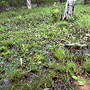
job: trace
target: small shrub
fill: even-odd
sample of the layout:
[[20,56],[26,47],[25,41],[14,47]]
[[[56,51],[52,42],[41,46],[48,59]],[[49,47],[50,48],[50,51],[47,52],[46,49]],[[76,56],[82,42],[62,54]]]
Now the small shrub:
[[59,63],[55,66],[56,70],[57,70],[61,72],[66,72],[67,69],[65,65],[60,63]]
[[36,63],[35,63],[32,61],[30,62],[28,67],[30,71],[36,71],[37,70]]
[[7,47],[3,46],[0,47],[0,52],[2,52],[6,51]]
[[68,24],[68,22],[64,21],[60,21],[62,22],[57,22],[56,25],[59,26],[67,26]]
[[67,62],[66,70],[72,75],[74,74],[74,70],[76,69],[76,66],[74,62]]
[[[59,21],[62,20],[64,9],[62,5],[61,3],[60,5],[59,1],[58,3],[54,2],[53,7],[50,13],[52,14],[49,16],[53,17],[51,19],[52,22],[56,21],[55,22],[59,20]],[[61,9],[60,7],[61,6]]]
[[86,60],[84,64],[84,69],[85,67],[86,72],[90,72],[90,58],[86,58]]
[[1,8],[8,7],[9,6],[8,2],[4,1],[1,1],[0,6]]
[[59,49],[55,49],[55,51],[53,51],[53,54],[55,58],[62,62],[62,60],[64,64],[66,57],[67,57],[66,52],[62,47],[57,48]]
[[76,21],[74,20],[78,19],[79,16],[74,14],[73,17],[68,16],[70,17],[68,17],[68,21],[71,22]]
[[57,9],[55,9],[51,11],[52,15],[51,13],[52,21],[57,21],[58,19],[59,10]]
[[6,71],[5,70],[4,64],[1,60],[0,65],[0,74]]
[[48,73],[48,75],[44,74],[39,75],[41,74],[39,74],[37,78],[36,76],[33,81],[32,89],[30,90],[42,90],[47,87],[50,86],[52,86],[53,81],[52,80],[52,79]]
[[0,42],[2,46],[7,46],[5,47],[11,48],[15,45],[14,44],[12,40],[5,40]]
[[76,77],[78,76],[72,76],[73,79],[77,81],[79,81],[83,83],[87,83],[86,82],[84,79],[80,79],[80,76]]
[[15,83],[15,82],[19,82],[22,76],[24,76],[25,72],[24,72],[20,69],[13,69],[15,70],[10,70],[10,71],[7,76],[10,81],[10,82]]
[[73,62],[67,62],[67,68],[70,70],[74,70],[76,67],[75,63]]

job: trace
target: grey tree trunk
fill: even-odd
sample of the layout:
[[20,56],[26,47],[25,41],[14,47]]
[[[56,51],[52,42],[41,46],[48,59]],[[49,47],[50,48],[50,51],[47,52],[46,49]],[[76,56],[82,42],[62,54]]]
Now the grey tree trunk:
[[37,6],[39,6],[40,2],[40,0],[36,0]]
[[68,18],[73,16],[74,7],[76,3],[76,0],[67,0],[65,8],[65,12],[63,18],[63,20],[68,20]]
[[61,4],[62,2],[62,0],[58,0],[60,1]]
[[27,0],[27,5],[28,9],[31,9],[31,0]]

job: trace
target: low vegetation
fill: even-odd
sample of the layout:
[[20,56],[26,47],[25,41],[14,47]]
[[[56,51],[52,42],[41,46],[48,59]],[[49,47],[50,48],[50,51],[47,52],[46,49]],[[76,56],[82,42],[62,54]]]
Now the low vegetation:
[[[61,3],[55,3],[57,4],[53,5],[54,2],[44,3],[43,5],[43,3],[38,7],[32,7],[31,11],[26,8],[18,8],[17,10],[3,11],[0,14],[0,89],[3,90],[3,89],[10,90],[40,90],[67,90],[74,89],[76,85],[74,84],[74,80],[71,76],[78,76],[83,75],[90,76],[90,68],[89,64],[90,58],[90,52],[89,54],[90,48],[90,37],[86,37],[85,35],[90,33],[90,20],[89,16],[90,17],[89,13],[90,7],[89,5],[83,5],[79,4],[79,0],[76,5],[75,8],[74,17],[69,19],[68,21],[62,21],[58,14],[63,15],[65,3],[59,4]],[[67,48],[63,46],[66,43],[73,43],[84,44],[88,45],[88,48],[78,49]],[[51,12],[56,9],[56,12]],[[60,7],[62,6],[63,8]]]

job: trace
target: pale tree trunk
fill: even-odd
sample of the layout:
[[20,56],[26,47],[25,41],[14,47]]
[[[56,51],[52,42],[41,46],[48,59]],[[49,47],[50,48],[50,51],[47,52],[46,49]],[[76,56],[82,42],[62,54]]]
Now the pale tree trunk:
[[82,0],[84,5],[89,3],[89,0]]
[[74,7],[76,3],[76,0],[67,0],[65,8],[65,12],[63,18],[63,20],[67,20],[68,18],[73,16]]
[[27,0],[27,5],[28,9],[31,9],[31,0]]

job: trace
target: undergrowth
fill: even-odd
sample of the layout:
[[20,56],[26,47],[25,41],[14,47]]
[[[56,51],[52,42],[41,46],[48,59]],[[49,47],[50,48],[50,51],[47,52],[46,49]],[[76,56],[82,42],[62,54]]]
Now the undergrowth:
[[[76,53],[78,54],[73,53],[73,50],[68,49],[63,46],[65,42],[86,44],[90,45],[89,38],[85,39],[85,37],[82,36],[86,34],[86,33],[90,33],[89,23],[90,21],[88,11],[86,12],[85,11],[90,8],[90,7],[86,5],[87,6],[76,5],[75,8],[75,14],[71,21],[60,21],[61,18],[57,18],[59,17],[57,13],[61,15],[62,13],[61,6],[65,7],[65,3],[64,3],[60,6],[59,7],[57,3],[54,7],[53,2],[44,4],[42,4],[38,7],[32,7],[31,11],[26,8],[23,9],[19,8],[15,11],[14,10],[8,11],[2,11],[0,14],[0,75],[0,88],[3,89],[9,90],[10,89],[14,90],[18,89],[27,90],[37,90],[48,89],[53,90],[56,88],[57,90],[61,89],[65,89],[70,90],[70,88],[74,88],[71,81],[73,81],[72,76],[76,75],[85,74],[87,73],[90,74],[89,63],[90,58],[85,55],[84,54],[84,57],[82,53]],[[76,64],[78,61],[80,64],[78,68]],[[85,72],[81,73],[81,69],[85,69]],[[51,12],[54,8],[57,12]],[[55,16],[51,16],[52,13]],[[56,82],[60,84],[58,86]],[[8,83],[10,85],[5,85]],[[86,14],[83,14],[84,11]],[[77,9],[78,7],[78,11],[77,13]],[[89,47],[88,50],[90,50]],[[56,17],[57,19],[54,18]]]

